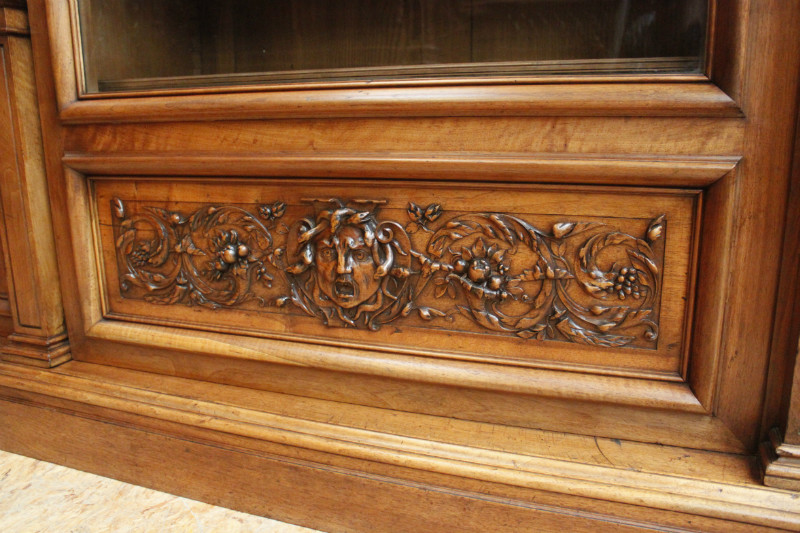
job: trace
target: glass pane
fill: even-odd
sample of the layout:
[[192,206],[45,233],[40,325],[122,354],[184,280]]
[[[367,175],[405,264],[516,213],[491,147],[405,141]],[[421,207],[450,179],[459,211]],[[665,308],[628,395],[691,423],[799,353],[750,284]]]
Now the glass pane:
[[78,0],[86,82],[89,92],[257,83],[367,79],[389,79],[566,74],[660,73],[693,73],[702,70],[708,0],[335,0]]

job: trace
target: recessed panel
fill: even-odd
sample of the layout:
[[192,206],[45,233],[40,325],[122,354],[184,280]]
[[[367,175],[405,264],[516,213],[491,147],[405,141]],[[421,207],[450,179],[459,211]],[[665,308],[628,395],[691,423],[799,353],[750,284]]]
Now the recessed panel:
[[687,306],[691,296],[697,193],[693,191],[604,188],[384,182],[372,185],[344,180],[195,180],[93,178],[98,222],[98,251],[105,276],[107,318],[290,339],[323,345],[350,345],[378,350],[536,367],[577,369],[607,374],[632,374],[680,380],[687,335]]

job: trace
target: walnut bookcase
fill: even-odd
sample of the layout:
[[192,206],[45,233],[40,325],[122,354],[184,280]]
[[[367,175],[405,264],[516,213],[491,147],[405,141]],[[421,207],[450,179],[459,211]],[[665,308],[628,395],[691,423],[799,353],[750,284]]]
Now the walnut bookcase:
[[[9,450],[254,513],[330,531],[635,531],[792,531],[800,528],[800,373],[794,372],[798,332],[798,106],[800,1],[711,1],[706,66],[702,74],[572,74],[324,81],[259,79],[247,85],[155,88],[140,80],[103,93],[87,85],[76,3],[68,0],[31,0],[27,3],[38,115],[29,110],[24,120],[41,122],[42,152],[22,154],[46,168],[58,266],[40,292],[62,297],[71,359],[46,370],[14,357],[0,366],[0,446]],[[3,241],[8,266],[21,251]],[[9,285],[18,302],[29,296]],[[10,213],[3,181],[5,221]]]

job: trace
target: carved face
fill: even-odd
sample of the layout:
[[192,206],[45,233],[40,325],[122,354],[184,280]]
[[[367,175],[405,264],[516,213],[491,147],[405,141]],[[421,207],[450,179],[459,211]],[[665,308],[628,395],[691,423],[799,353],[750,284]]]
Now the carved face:
[[367,300],[380,289],[381,279],[376,277],[378,266],[374,259],[372,249],[365,244],[362,230],[355,226],[345,226],[335,233],[317,242],[316,261],[316,273],[318,286],[332,301],[344,308],[353,308]]

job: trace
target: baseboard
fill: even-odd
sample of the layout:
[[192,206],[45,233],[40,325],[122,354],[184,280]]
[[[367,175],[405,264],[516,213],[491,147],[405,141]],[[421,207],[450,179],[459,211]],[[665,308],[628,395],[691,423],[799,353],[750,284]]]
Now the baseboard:
[[[765,487],[750,472],[754,458],[632,443],[618,443],[630,460],[622,465],[595,440],[596,455],[581,456],[582,446],[592,444],[592,438],[496,427],[494,439],[488,424],[464,422],[295,397],[115,369],[102,369],[72,361],[50,371],[3,363],[0,368],[0,448],[206,502],[327,531],[650,531],[794,531],[800,529],[800,504],[791,492]],[[552,443],[549,454],[536,446],[539,437]],[[391,420],[403,418],[403,432]]]

